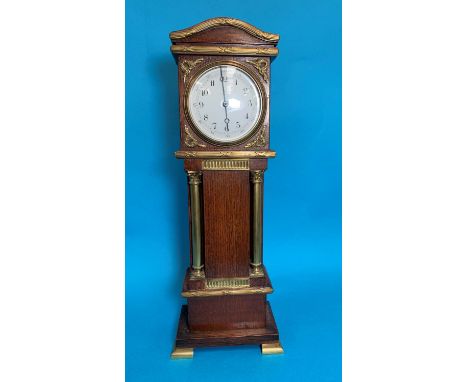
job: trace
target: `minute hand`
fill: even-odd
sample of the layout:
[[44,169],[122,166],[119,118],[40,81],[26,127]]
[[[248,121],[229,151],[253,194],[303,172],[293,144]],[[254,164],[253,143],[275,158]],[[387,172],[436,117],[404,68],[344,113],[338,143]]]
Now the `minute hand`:
[[220,67],[220,72],[221,76],[220,79],[222,83],[223,97],[223,106],[225,110],[225,119],[224,121],[226,125],[225,127],[225,131],[229,132],[229,125],[230,119],[229,121],[227,111],[228,103],[226,99],[224,84],[224,80],[223,76],[222,67]]

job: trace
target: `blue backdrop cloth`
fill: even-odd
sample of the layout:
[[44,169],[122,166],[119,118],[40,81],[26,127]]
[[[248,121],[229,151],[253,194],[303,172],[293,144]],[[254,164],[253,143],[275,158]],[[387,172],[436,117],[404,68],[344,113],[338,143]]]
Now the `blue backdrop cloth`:
[[[337,0],[299,0],[213,1],[189,0],[167,1],[127,0],[126,5],[126,377],[128,382],[161,381],[341,381],[341,2]],[[275,290],[269,297],[286,354],[277,356],[262,356],[257,346],[197,349],[192,360],[170,360],[181,305],[185,302],[180,295],[183,276],[189,260],[189,239],[186,178],[182,162],[172,155],[178,149],[179,137],[177,66],[170,52],[169,32],[187,27],[209,18],[228,15],[246,21],[265,31],[280,34],[279,55],[271,65],[271,148],[277,152],[277,158],[270,160],[265,176],[264,224],[264,260]]]

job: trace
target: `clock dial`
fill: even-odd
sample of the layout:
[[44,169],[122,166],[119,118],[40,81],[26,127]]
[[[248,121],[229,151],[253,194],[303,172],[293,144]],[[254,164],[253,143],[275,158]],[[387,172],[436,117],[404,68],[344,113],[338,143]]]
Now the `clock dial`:
[[199,132],[206,137],[217,142],[226,143],[236,142],[248,136],[255,128],[260,118],[263,106],[259,88],[247,72],[233,65],[219,65],[210,68],[199,75],[195,80],[189,91],[188,102],[188,109],[191,120]]

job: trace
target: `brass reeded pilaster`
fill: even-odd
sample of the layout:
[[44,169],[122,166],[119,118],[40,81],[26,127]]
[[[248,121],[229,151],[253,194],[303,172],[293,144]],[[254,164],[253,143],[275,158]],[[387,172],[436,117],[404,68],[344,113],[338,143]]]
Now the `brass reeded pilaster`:
[[202,173],[198,171],[187,171],[190,194],[191,227],[192,262],[191,267],[191,274],[194,276],[201,276],[203,267],[202,261],[201,244],[202,237],[201,228],[201,200],[200,189]]
[[262,267],[263,257],[263,184],[264,170],[256,170],[250,172],[250,178],[253,188],[252,211],[253,209],[252,218],[252,232],[253,236],[252,241],[252,252],[251,267],[253,275],[262,275],[263,273]]

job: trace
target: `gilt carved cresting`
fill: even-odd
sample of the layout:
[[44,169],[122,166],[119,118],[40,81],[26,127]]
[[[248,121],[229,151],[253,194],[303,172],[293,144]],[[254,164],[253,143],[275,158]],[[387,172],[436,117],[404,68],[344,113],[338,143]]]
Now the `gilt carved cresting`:
[[170,33],[170,39],[173,41],[186,38],[200,32],[213,28],[221,26],[232,26],[240,29],[245,31],[253,36],[257,37],[263,41],[277,43],[279,40],[279,35],[263,31],[257,28],[252,25],[240,20],[232,18],[222,17],[217,18],[212,18],[188,28]]

